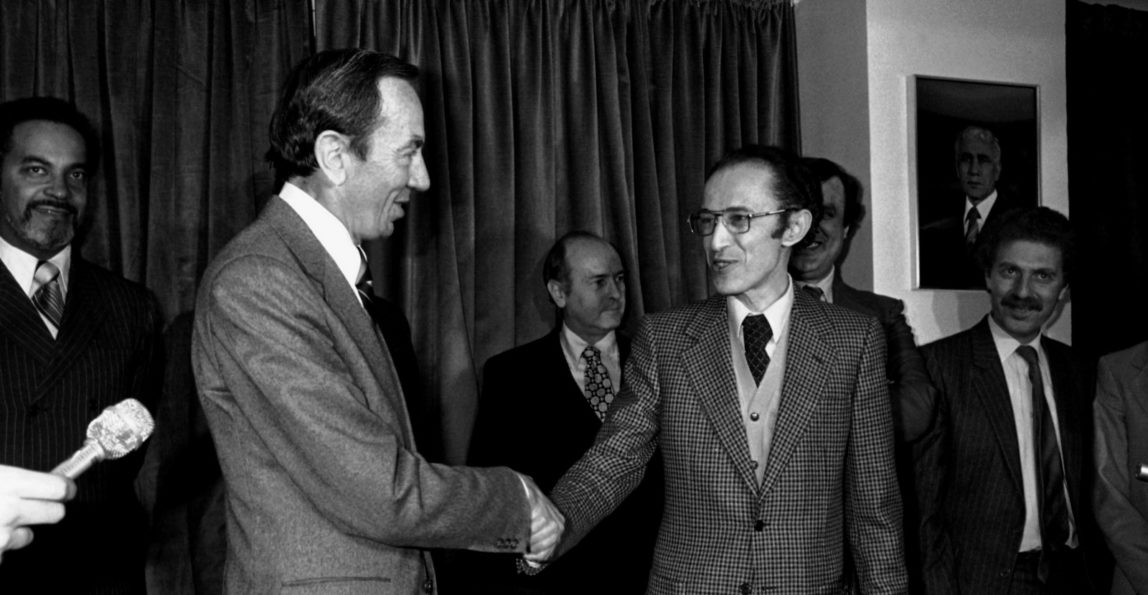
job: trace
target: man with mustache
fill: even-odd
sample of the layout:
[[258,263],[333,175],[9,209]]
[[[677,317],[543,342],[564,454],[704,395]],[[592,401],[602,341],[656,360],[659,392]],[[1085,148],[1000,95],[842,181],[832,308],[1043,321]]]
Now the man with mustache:
[[[49,472],[82,445],[88,424],[105,408],[131,396],[151,406],[159,392],[162,366],[159,360],[161,340],[157,303],[145,288],[84,260],[73,245],[88,205],[90,183],[97,170],[100,143],[88,119],[71,104],[56,98],[26,98],[0,104],[0,289],[0,464]],[[22,549],[5,553],[0,572],[0,593],[144,593],[145,585],[146,518],[133,486],[144,456],[139,450],[123,458],[99,463],[76,480],[76,498],[67,504],[64,519],[56,525],[34,527],[35,540]],[[68,563],[68,572],[60,572],[62,560]]]
[[[559,478],[591,446],[621,384],[622,369],[629,352],[629,339],[618,332],[626,307],[626,272],[616,248],[593,233],[573,230],[556,241],[543,262],[543,280],[550,299],[559,312],[560,324],[544,337],[492,357],[485,365],[482,396],[472,439],[468,463],[481,466],[505,465],[531,475],[543,490],[551,490]],[[644,593],[661,509],[660,472],[649,473],[640,488],[574,550],[536,576],[518,575],[513,560],[488,559],[479,575],[490,581],[477,591],[549,594]],[[547,444],[545,449],[524,448],[523,444]]]
[[1068,346],[1041,334],[1067,293],[1073,269],[1073,236],[1067,218],[1051,209],[1043,207],[1004,212],[984,230],[977,254],[991,301],[991,312],[975,327],[921,347],[936,392],[936,419],[932,429],[918,442],[916,467],[926,588],[929,593],[1092,593],[1083,553],[1095,537],[1090,517],[1089,493],[1081,488],[1088,477],[1089,381]]
[[907,587],[901,532],[901,506],[893,464],[893,425],[886,382],[884,333],[876,319],[815,299],[796,289],[787,270],[793,248],[804,238],[821,206],[811,177],[796,155],[781,148],[749,145],[726,154],[707,174],[701,207],[688,218],[689,227],[702,244],[716,296],[644,317],[635,336],[622,387],[592,447],[561,479],[551,494],[569,523],[561,548],[571,548],[638,485],[653,454],[660,449],[665,474],[664,507],[647,593],[843,593],[856,583],[862,593],[904,593]]
[[[953,289],[978,289],[981,281],[981,273],[974,254],[976,238],[995,215],[1019,206],[1012,197],[998,192],[997,184],[1002,170],[1001,147],[996,135],[989,129],[979,126],[967,126],[954,139],[954,166],[964,198],[962,211],[921,226],[921,266],[920,277],[922,287]],[[954,203],[949,210],[956,210]]]

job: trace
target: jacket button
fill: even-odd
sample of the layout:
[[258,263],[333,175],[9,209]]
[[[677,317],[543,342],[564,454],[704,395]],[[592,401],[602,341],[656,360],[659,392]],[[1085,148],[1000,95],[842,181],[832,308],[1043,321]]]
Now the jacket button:
[[758,532],[759,532],[763,531],[765,524],[763,520],[757,520],[754,525],[754,530]]
[[758,421],[760,417],[759,413],[755,411],[751,412],[749,418],[753,421]]
[[743,582],[740,586],[740,591],[743,595],[747,595],[751,594],[753,589],[749,582]]
[[434,587],[433,580],[427,579],[423,585],[423,592],[428,594],[433,593]]
[[32,404],[27,407],[26,413],[28,417],[34,417],[38,415],[41,411],[41,407],[36,404]]

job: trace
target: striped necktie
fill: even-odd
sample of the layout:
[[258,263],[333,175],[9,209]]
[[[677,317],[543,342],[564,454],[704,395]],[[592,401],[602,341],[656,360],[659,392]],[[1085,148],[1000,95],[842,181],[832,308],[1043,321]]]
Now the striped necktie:
[[64,311],[64,298],[59,279],[60,270],[49,261],[39,261],[34,276],[34,280],[37,287],[33,293],[32,300],[37,310],[50,322],[52,329],[58,332]]

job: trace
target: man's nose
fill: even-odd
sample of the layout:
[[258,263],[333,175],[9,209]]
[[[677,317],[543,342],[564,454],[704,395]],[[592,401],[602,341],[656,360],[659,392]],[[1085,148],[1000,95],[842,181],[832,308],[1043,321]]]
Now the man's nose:
[[425,162],[420,151],[412,163],[408,186],[417,191],[426,191],[430,186],[430,179]]
[[67,199],[70,194],[70,189],[64,176],[54,176],[46,189],[46,193],[50,196],[57,199]]

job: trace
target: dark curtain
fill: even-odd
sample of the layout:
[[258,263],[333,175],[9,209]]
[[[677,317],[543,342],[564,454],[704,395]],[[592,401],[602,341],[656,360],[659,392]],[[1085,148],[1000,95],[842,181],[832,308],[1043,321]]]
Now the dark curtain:
[[644,314],[703,297],[709,292],[700,242],[690,236],[684,218],[700,205],[706,168],[728,150],[753,141],[799,148],[793,7],[788,1],[525,0],[511,3],[486,0],[317,0],[317,49],[362,46],[392,53],[419,65],[428,141],[425,151],[432,180],[430,191],[416,198],[396,236],[371,248],[372,266],[382,290],[409,314],[429,400],[414,416],[439,423],[446,460],[463,461],[474,413],[481,365],[492,355],[544,334],[556,322],[541,281],[541,261],[554,240],[569,230],[585,228],[616,243],[628,270],[629,322]]
[[1069,1],[1067,13],[1067,122],[1070,212],[1079,235],[1078,266],[1072,284],[1074,346],[1092,358],[1148,339],[1148,309],[1143,308],[1143,296],[1148,295],[1148,170],[1144,165],[1148,160],[1148,90],[1143,83],[1142,69],[1148,56],[1148,12]]
[[272,174],[262,161],[267,144],[267,124],[279,86],[291,66],[312,51],[309,0],[54,0],[4,0],[0,5],[0,100],[45,94],[71,100],[92,120],[101,136],[103,160],[89,204],[88,223],[80,248],[84,257],[146,285],[156,293],[168,319],[193,308],[197,279],[212,256],[255,216],[258,201],[271,192]]

